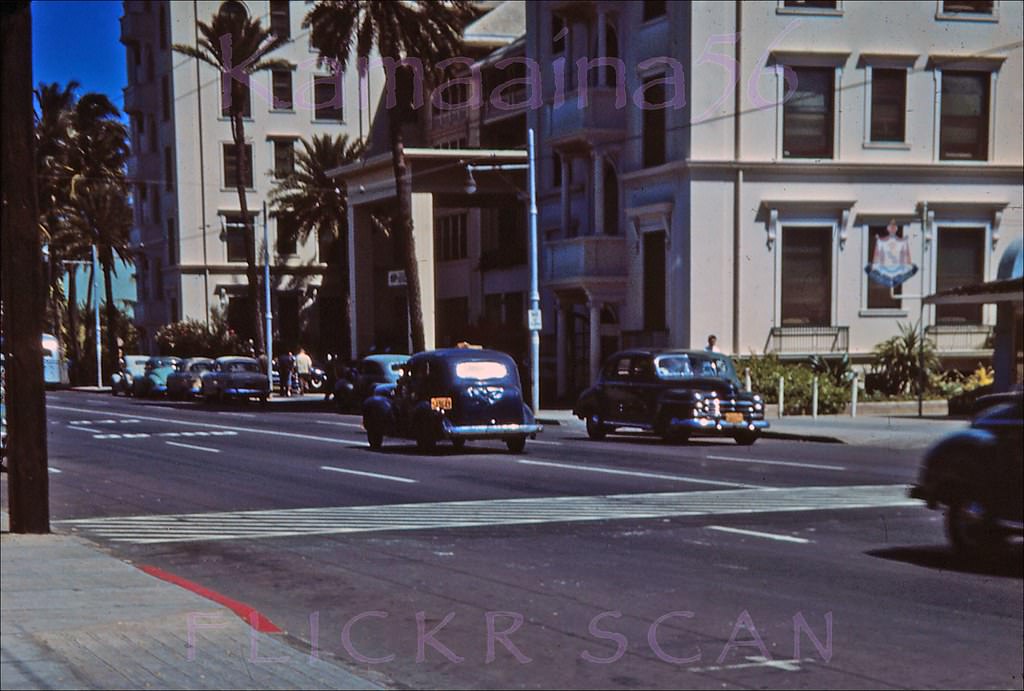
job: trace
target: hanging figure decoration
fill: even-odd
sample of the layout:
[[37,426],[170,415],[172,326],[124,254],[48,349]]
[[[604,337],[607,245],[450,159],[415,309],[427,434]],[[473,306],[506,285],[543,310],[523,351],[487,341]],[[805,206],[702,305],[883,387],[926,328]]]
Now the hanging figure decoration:
[[909,244],[909,240],[899,235],[900,228],[896,223],[895,219],[891,219],[886,228],[886,235],[877,237],[871,263],[865,266],[865,270],[871,280],[880,284],[891,287],[897,287],[917,273],[919,267],[912,263]]

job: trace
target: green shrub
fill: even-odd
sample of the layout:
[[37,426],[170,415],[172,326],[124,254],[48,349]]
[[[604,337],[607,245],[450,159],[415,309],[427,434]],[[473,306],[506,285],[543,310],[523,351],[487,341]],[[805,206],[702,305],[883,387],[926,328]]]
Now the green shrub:
[[900,334],[880,343],[875,347],[872,365],[872,385],[886,395],[908,394],[917,389],[918,383],[923,379],[927,388],[932,383],[939,367],[939,362],[933,343],[926,337],[922,343],[917,327],[911,324],[901,324]]
[[219,313],[213,313],[209,324],[196,320],[188,320],[175,322],[159,327],[155,336],[160,355],[173,355],[181,357],[217,357],[225,355],[242,354],[246,352],[245,345],[240,337],[228,328],[226,322]]
[[[810,362],[781,362],[777,356],[772,354],[763,356],[752,355],[748,358],[735,358],[735,364],[742,382],[745,368],[750,368],[752,391],[760,394],[766,403],[778,404],[778,383],[780,375],[785,378],[784,414],[791,415],[811,414],[813,381],[816,374]],[[818,414],[836,414],[842,412],[849,400],[850,390],[848,382],[842,382],[849,367],[848,360],[845,367],[841,364],[830,365],[827,374],[818,374]]]

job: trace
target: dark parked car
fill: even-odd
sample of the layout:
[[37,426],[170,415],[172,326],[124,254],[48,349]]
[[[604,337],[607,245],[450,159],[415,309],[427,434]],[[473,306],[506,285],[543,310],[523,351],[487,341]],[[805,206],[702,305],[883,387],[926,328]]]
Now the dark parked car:
[[184,361],[176,371],[167,376],[167,392],[169,398],[179,399],[194,397],[202,392],[202,376],[213,369],[215,361],[209,358],[191,358]]
[[220,401],[230,398],[258,398],[264,403],[269,399],[270,390],[268,376],[262,372],[259,362],[254,358],[238,356],[224,356],[216,359],[213,370],[202,377],[202,395],[207,402]]
[[374,395],[363,403],[363,422],[371,449],[380,449],[385,435],[415,439],[420,450],[429,450],[440,440],[449,439],[458,450],[469,440],[502,439],[513,453],[523,452],[528,438],[543,430],[524,403],[516,364],[510,356],[497,351],[477,349],[443,349],[416,354],[408,361],[405,372],[396,384],[379,385]]
[[334,386],[335,402],[340,413],[352,409],[358,410],[363,402],[372,395],[378,385],[397,383],[410,356],[402,354],[382,354],[367,356],[357,362],[346,377],[339,377]]
[[180,358],[172,356],[153,356],[146,361],[143,377],[133,377],[132,394],[137,397],[157,396],[167,394],[167,377],[176,370],[183,363]]
[[760,396],[743,390],[730,357],[705,351],[668,350],[630,350],[617,353],[606,362],[595,385],[581,394],[573,410],[575,415],[586,421],[588,436],[599,440],[620,427],[638,428],[655,432],[667,440],[684,441],[692,435],[730,436],[743,445],[753,444],[768,424],[764,418],[764,406]]
[[910,489],[909,496],[925,500],[929,508],[947,507],[946,524],[948,536],[954,548],[965,553],[977,553],[997,546],[1012,534],[1024,535],[1024,477],[1021,472],[1024,453],[1022,397],[1019,393],[1012,401],[998,404],[979,413],[969,428],[947,435],[928,450],[921,466],[918,483]]
[[121,369],[111,376],[111,389],[112,395],[117,396],[118,394],[131,395],[134,393],[134,383],[135,379],[144,377],[146,364],[150,358],[146,355],[125,355],[121,364]]

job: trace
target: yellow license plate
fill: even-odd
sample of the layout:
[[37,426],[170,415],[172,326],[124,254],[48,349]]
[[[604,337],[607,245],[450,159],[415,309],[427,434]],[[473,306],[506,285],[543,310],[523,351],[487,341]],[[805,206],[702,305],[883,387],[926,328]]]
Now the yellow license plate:
[[452,410],[452,397],[433,397],[430,401],[432,410]]
[[742,413],[734,412],[728,412],[724,415],[726,422],[732,423],[742,423],[744,420]]

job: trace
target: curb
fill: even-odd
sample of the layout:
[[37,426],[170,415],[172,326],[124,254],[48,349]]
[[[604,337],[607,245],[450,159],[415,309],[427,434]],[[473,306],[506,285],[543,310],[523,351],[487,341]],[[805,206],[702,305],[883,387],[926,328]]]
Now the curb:
[[772,431],[769,429],[760,433],[762,437],[769,438],[796,441],[801,441],[821,443],[846,444],[848,443],[837,437],[822,435],[816,435],[786,432]]

